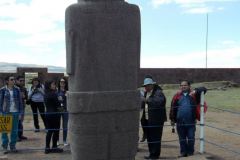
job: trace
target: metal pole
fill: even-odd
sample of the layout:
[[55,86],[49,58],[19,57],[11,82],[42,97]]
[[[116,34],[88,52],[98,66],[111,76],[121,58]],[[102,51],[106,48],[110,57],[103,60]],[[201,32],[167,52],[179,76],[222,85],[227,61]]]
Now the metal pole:
[[208,68],[208,14],[207,12],[206,19],[206,65],[205,63],[206,66],[204,67]]
[[201,92],[201,97],[200,106],[201,104],[200,113],[200,153],[203,154],[204,152],[204,92]]

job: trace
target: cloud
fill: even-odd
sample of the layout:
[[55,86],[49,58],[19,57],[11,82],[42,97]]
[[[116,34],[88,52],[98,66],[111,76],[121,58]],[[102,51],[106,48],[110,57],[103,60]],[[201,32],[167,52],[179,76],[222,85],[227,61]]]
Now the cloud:
[[[162,56],[158,54],[159,55],[155,54],[154,55],[148,56],[144,54],[141,57],[141,68],[205,68],[206,66],[206,54],[203,50],[202,52],[195,52],[185,53],[180,53],[176,55],[166,54]],[[239,68],[240,64],[239,65],[240,55],[240,47],[235,46],[237,47],[222,49],[209,50],[207,60],[208,58],[208,68]]]
[[[16,0],[0,0],[0,33],[6,36],[7,39],[11,39],[12,46],[17,46],[19,50],[17,51],[10,51],[2,50],[0,51],[1,57],[1,61],[14,62],[31,63],[42,64],[46,64],[46,63],[58,65],[65,66],[65,46],[64,42],[65,34],[64,28],[65,10],[69,5],[77,2],[77,0],[27,0],[23,4],[23,0],[20,2]],[[61,46],[63,51],[59,51],[59,49],[52,46],[55,45]],[[43,57],[49,57],[46,59],[52,58],[51,60],[39,61]],[[63,58],[58,57],[58,61],[54,61],[57,55],[63,56]],[[0,40],[5,38],[1,36]],[[19,55],[21,55],[21,60],[19,59]]]
[[[216,5],[220,5],[220,3],[227,2],[237,2],[237,0],[151,0],[152,6],[155,8],[157,8],[162,5],[173,4],[174,4],[182,8],[184,13],[197,14],[202,14],[218,11],[225,9],[222,6],[218,7]],[[215,3],[215,7],[213,4],[213,3]]]
[[233,40],[226,40],[219,43],[222,43],[220,44],[227,45],[234,45],[238,43],[239,42],[237,42]]
[[76,2],[76,0],[32,0],[29,4],[21,3],[16,3],[18,2],[12,0],[11,3],[0,3],[0,29],[3,30],[13,31],[20,34],[28,34],[39,33],[51,30],[53,30],[57,27],[57,23],[63,23],[64,21],[65,8],[71,4]]

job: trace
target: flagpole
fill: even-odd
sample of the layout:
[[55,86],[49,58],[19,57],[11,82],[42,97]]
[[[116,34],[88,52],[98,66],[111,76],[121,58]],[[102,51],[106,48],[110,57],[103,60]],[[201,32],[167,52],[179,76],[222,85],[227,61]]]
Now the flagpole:
[[205,60],[206,64],[205,63],[206,67],[207,69],[208,67],[208,12],[206,15],[206,62]]

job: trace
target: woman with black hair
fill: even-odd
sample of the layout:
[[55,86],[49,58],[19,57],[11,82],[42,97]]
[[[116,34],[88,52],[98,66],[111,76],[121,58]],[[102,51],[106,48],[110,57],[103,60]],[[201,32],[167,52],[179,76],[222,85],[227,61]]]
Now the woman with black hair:
[[42,84],[41,84],[39,79],[37,78],[33,78],[32,81],[32,85],[29,91],[28,96],[29,99],[31,103],[30,104],[33,114],[33,118],[34,122],[35,132],[39,132],[40,130],[39,122],[38,117],[38,110],[40,113],[40,115],[43,121],[43,122],[46,129],[45,118],[45,114],[44,97],[44,88]]
[[61,118],[62,120],[63,136],[63,142],[64,146],[67,146],[68,145],[67,140],[68,123],[68,113],[67,109],[66,96],[68,89],[68,84],[67,79],[63,77],[63,78],[60,79],[58,83],[58,99],[61,105],[62,109],[62,113],[60,113]]
[[[54,153],[58,153],[63,152],[63,149],[61,149],[57,147],[57,143],[59,135],[60,125],[60,119],[59,108],[61,107],[59,102],[58,97],[56,86],[56,82],[54,81],[48,81],[46,82],[45,83],[45,93],[44,100],[46,107],[46,126],[47,130],[46,139],[46,144],[45,153],[47,154],[51,152]],[[50,150],[50,144],[52,138],[52,147]]]

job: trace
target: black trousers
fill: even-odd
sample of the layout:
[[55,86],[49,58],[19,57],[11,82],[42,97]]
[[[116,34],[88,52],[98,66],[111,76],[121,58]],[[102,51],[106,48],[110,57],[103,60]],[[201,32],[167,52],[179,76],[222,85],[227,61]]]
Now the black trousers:
[[38,112],[39,112],[45,127],[46,129],[45,111],[45,107],[43,102],[31,102],[31,107],[33,114],[34,125],[35,129],[39,129],[40,128],[39,123],[38,116]]
[[147,138],[149,151],[150,155],[148,155],[152,158],[158,158],[160,156],[161,150],[161,143],[163,128],[164,122],[162,122],[158,124],[149,124],[148,122],[148,126],[150,126],[146,128],[147,130]]
[[59,137],[60,123],[60,115],[58,114],[46,114],[46,126],[47,130],[46,139],[46,148],[50,148],[50,143],[52,138],[52,148],[57,148],[57,142]]
[[147,127],[146,126],[148,125],[148,121],[142,117],[141,120],[141,124],[143,132],[143,138],[147,138]]

